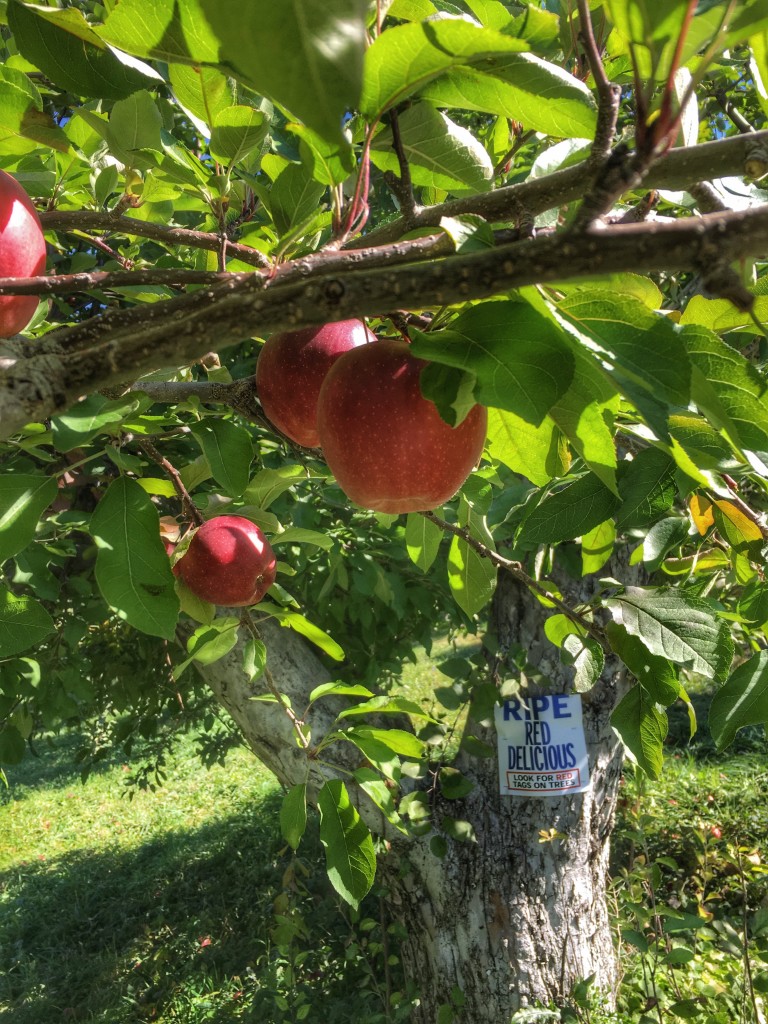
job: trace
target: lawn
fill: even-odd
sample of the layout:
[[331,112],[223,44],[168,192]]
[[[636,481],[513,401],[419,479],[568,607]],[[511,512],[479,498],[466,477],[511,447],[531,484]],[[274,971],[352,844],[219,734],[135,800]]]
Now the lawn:
[[[153,791],[130,784],[136,768],[117,759],[102,763],[84,786],[72,758],[80,740],[71,734],[38,746],[38,754],[9,772],[9,787],[0,798],[0,1018],[13,1024],[162,1021],[184,1023],[242,1021],[264,1024],[324,1020],[374,1023],[404,1018],[393,927],[382,929],[383,904],[374,892],[356,916],[340,910],[323,877],[321,848],[313,831],[297,859],[279,840],[279,787],[245,748],[234,749],[225,766],[201,767],[194,737],[183,737],[167,767],[166,783]],[[705,732],[694,746],[671,745],[662,782],[652,784],[626,771],[614,846],[612,893],[624,973],[619,1017],[602,1016],[586,988],[564,1019],[594,1024],[610,1020],[664,1024],[692,1018],[706,1024],[763,1024],[768,977],[768,883],[763,861],[768,854],[768,767],[764,734],[745,735],[727,757],[714,758]],[[387,974],[393,998],[387,1018],[383,977]],[[408,685],[419,688],[418,667]]]

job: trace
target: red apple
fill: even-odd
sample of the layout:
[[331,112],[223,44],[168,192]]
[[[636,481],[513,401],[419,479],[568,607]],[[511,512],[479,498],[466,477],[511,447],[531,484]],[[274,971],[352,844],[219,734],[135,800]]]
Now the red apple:
[[202,525],[195,534],[186,552],[173,566],[173,573],[180,577],[193,593],[204,600],[223,606],[242,607],[258,603],[275,580],[277,563],[274,552],[258,526],[243,517],[227,515],[213,518]]
[[[46,251],[44,238],[38,214],[27,194],[14,178],[4,171],[0,171],[0,277],[30,277],[42,274],[45,268]],[[1,296],[0,301],[0,337],[11,337],[23,329],[31,319],[37,307],[38,300],[37,296]]]
[[357,504],[366,508],[390,514],[434,509],[453,496],[481,457],[487,428],[487,410],[476,404],[458,427],[452,428],[440,416],[435,404],[421,395],[419,374],[428,363],[411,355],[407,341],[382,339],[374,345],[352,350],[336,361],[323,383],[318,404],[318,425],[321,445],[328,465],[344,492]]
[[305,447],[318,447],[320,442],[317,430],[317,401],[322,383],[331,366],[341,355],[354,348],[377,340],[375,336],[361,320],[348,320],[272,335],[263,346],[258,358],[256,369],[257,394],[268,418],[280,431],[297,443]]

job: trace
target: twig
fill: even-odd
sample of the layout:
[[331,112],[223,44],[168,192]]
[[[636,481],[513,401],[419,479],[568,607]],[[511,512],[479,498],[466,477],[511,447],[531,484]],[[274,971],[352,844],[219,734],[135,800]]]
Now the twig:
[[181,478],[179,473],[176,469],[154,446],[149,440],[143,439],[137,444],[149,457],[167,473],[180,499],[185,516],[197,527],[202,526],[205,519],[195,505]]
[[243,279],[252,272],[228,272],[162,269],[148,268],[136,270],[99,271],[21,278],[0,278],[0,295],[60,294],[82,290],[118,288],[129,286],[156,284],[182,288],[190,285],[210,285],[233,279]]
[[390,125],[392,133],[393,148],[397,156],[400,171],[399,182],[395,192],[407,222],[418,210],[414,194],[409,164],[404,148],[400,132],[398,114],[396,110],[392,109],[389,114]]
[[[768,538],[768,528],[757,513],[752,509],[729,487],[730,492],[726,500],[737,508],[760,532],[764,540]],[[717,495],[705,490],[708,500],[715,504],[719,499]]]
[[499,568],[507,572],[528,589],[549,602],[596,641],[607,652],[611,651],[600,630],[586,617],[572,608],[530,576],[525,570],[520,562],[505,558],[471,535],[468,529],[449,523],[430,511],[425,511],[420,514],[443,530],[461,538],[482,557],[486,558]]
[[500,177],[508,172],[510,163],[518,152],[536,133],[533,129],[525,131],[520,131],[515,133],[515,140],[513,144],[510,148],[498,162],[493,172],[493,179]]
[[[117,216],[105,211],[66,211],[55,210],[42,212],[40,218],[44,230],[81,231],[103,231],[133,235],[153,239],[169,246],[186,246],[219,252],[221,245],[220,233],[199,231],[147,222],[121,215]],[[249,246],[228,241],[229,256],[258,267],[266,268],[271,264],[264,254]]]
[[[610,154],[616,132],[621,98],[621,86],[611,83],[606,74],[595,39],[588,0],[577,0],[580,20],[580,36],[597,89],[599,102],[598,107],[597,125],[588,163],[593,168],[599,169]],[[582,226],[586,226],[591,221],[585,221]]]

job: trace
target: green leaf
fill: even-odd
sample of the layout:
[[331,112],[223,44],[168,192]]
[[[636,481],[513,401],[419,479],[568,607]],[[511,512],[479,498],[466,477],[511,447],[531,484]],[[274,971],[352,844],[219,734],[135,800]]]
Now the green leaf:
[[738,730],[747,726],[768,723],[768,652],[760,651],[738,667],[713,698],[709,714],[709,728],[718,749],[722,750],[732,742]]
[[298,848],[302,837],[306,829],[307,819],[306,784],[302,783],[293,786],[283,797],[280,810],[280,825],[282,837],[294,851]]
[[[690,326],[683,328],[681,338],[694,369],[692,396],[699,408],[716,427],[724,429],[736,446],[756,453],[768,453],[768,386],[756,369],[736,350],[725,344],[714,334],[702,328]],[[763,460],[763,472],[768,464],[768,454]]]
[[210,144],[210,153],[222,164],[236,164],[262,145],[266,137],[269,125],[264,113],[250,106],[239,106],[235,105],[219,110],[214,114]]
[[214,478],[228,496],[234,498],[240,497],[248,486],[250,468],[253,457],[253,446],[250,434],[246,429],[224,419],[207,418],[192,425],[190,429],[200,445],[209,465]]
[[684,542],[689,533],[689,525],[688,520],[675,516],[665,518],[655,524],[647,534],[643,542],[643,560],[650,571],[655,572],[660,566],[666,555],[677,546]]
[[125,621],[142,632],[172,640],[174,636],[179,607],[169,560],[160,537],[158,512],[147,494],[135,481],[122,476],[108,487],[91,518],[90,530],[98,549],[95,572],[97,583],[104,599]]
[[111,13],[100,32],[102,38],[132,54],[195,65],[211,65],[242,80],[254,90],[280,104],[324,138],[343,143],[342,118],[347,110],[359,108],[365,40],[365,15],[368,5],[362,0],[334,0],[333,5],[309,4],[296,0],[277,4],[269,0],[253,0],[245,7],[237,0],[154,0],[150,6],[143,0],[122,0]]
[[312,703],[323,696],[342,695],[368,697],[374,697],[373,691],[359,684],[345,684],[336,681],[322,684],[312,690],[309,696],[309,702]]
[[101,432],[107,432],[109,428],[140,408],[141,402],[133,395],[112,401],[97,393],[89,396],[75,405],[65,413],[52,419],[51,426],[54,447],[62,453],[85,445]]
[[453,536],[448,555],[448,581],[455,601],[467,615],[472,616],[485,607],[493,595],[495,589],[497,573],[494,564],[487,558],[482,556],[461,537]]
[[474,783],[456,769],[448,766],[445,766],[440,769],[439,776],[439,782],[441,794],[445,799],[453,800],[461,799],[468,795],[474,788]]
[[654,780],[660,778],[663,764],[663,744],[668,731],[668,720],[666,714],[658,711],[649,695],[645,691],[641,685],[637,684],[631,688],[611,714],[611,724],[621,739],[631,758]]
[[738,603],[738,612],[746,622],[762,625],[768,621],[768,585],[753,582],[746,587]]
[[243,649],[243,671],[250,681],[257,679],[263,673],[267,660],[267,653],[265,644],[260,640],[254,637],[250,637],[247,641]]
[[602,648],[598,642],[588,637],[581,636],[572,632],[564,638],[562,647],[567,656],[562,659],[567,662],[569,658],[575,669],[574,678],[574,688],[577,693],[589,690],[596,682],[603,671],[605,659]]
[[66,153],[70,147],[66,136],[55,124],[49,114],[43,111],[42,100],[38,91],[21,73],[9,68],[0,68],[0,156],[19,156],[36,151],[42,145]]
[[582,535],[581,543],[582,563],[582,574],[586,575],[598,572],[612,556],[616,535],[616,528],[613,519],[608,519]]
[[341,646],[326,633],[299,613],[279,606],[263,600],[259,605],[259,613],[273,615],[282,625],[292,629],[308,639],[336,661],[344,661],[345,654]]
[[613,436],[613,421],[620,404],[620,397],[592,356],[575,343],[570,343],[574,363],[573,378],[568,388],[551,408],[550,415],[588,466],[609,489],[617,493],[616,474],[617,459]]
[[649,310],[642,300],[628,294],[617,294],[601,288],[585,288],[567,295],[558,305],[559,312],[579,330],[581,343],[607,366],[609,374],[617,387],[646,417],[651,425],[657,427],[662,437],[666,431],[666,417],[660,404],[664,402],[685,407],[689,404],[691,388],[691,367],[682,338],[682,332],[668,319]]
[[432,80],[450,69],[527,49],[527,44],[494,31],[463,22],[445,20],[421,24],[400,25],[382,32],[366,52],[363,93],[358,109],[371,120],[379,118],[388,109],[424,87]]
[[429,570],[437,555],[444,532],[437,525],[418,513],[408,513],[406,521],[405,534],[406,547],[410,559],[415,564],[425,573]]
[[78,96],[111,99],[121,99],[140,89],[150,87],[154,84],[151,77],[125,64],[108,48],[90,26],[81,12],[74,7],[63,11],[27,6],[15,0],[8,5],[8,23],[21,54],[61,88]]
[[550,416],[545,416],[539,426],[534,426],[512,412],[490,408],[488,412],[488,424],[487,445],[491,457],[506,465],[515,472],[524,476],[536,486],[544,486],[551,479],[567,472],[569,463],[567,449],[563,436]]
[[449,330],[426,335],[413,331],[412,348],[416,356],[469,371],[477,376],[476,399],[482,404],[512,412],[534,425],[540,425],[549,410],[568,389],[573,377],[574,359],[569,347],[554,324],[524,302],[494,301],[476,305],[458,317]]
[[392,791],[383,778],[374,769],[363,767],[354,771],[353,776],[358,784],[381,811],[389,822],[396,826],[402,832],[406,832],[402,820],[396,808]]
[[368,739],[378,742],[397,755],[418,759],[422,758],[424,751],[424,743],[412,733],[397,729],[383,729],[371,727],[358,726],[343,733],[345,737],[360,745],[362,741]]
[[457,217],[441,217],[440,226],[452,240],[457,253],[462,253],[486,250],[495,246],[494,234],[490,224],[483,218],[478,215],[467,214]]
[[596,124],[596,105],[591,92],[584,84],[561,68],[529,53],[504,54],[489,67],[464,67],[451,70],[429,83],[421,92],[422,97],[436,105],[496,114],[519,121],[535,131],[559,138],[593,138]]
[[[451,191],[466,189],[485,191],[490,189],[493,175],[493,165],[486,151],[473,134],[427,103],[413,104],[399,116],[398,122],[401,141],[410,169],[412,181],[416,185]],[[399,174],[399,161],[394,149],[391,129],[385,129],[377,135],[371,148],[371,160],[379,169]]]
[[703,417],[694,413],[684,412],[669,417],[669,432],[674,441],[678,443],[699,469],[731,472],[738,467],[739,463],[732,448],[718,431],[713,428]]
[[329,550],[334,546],[334,540],[327,534],[299,527],[289,527],[269,539],[273,547],[288,544],[307,544]]
[[55,478],[29,474],[11,474],[6,472],[0,476],[0,565],[9,558],[26,548],[34,539],[38,522],[43,512],[55,499],[57,492],[57,483]]
[[651,652],[640,637],[632,635],[622,626],[610,621],[606,627],[606,634],[613,650],[636,678],[653,701],[666,707],[674,703],[680,694],[680,684],[677,671],[670,661]]
[[181,106],[203,122],[210,130],[218,114],[235,104],[235,92],[233,80],[216,69],[209,67],[195,67],[179,64],[170,64],[168,68],[170,83],[174,93]]
[[727,674],[733,657],[734,645],[727,623],[717,618],[709,605],[703,600],[672,589],[628,587],[620,596],[609,598],[606,602],[615,622],[640,639],[652,653],[687,667],[708,678],[721,682]]
[[12,656],[39,645],[56,629],[52,618],[42,605],[30,597],[17,597],[0,584],[0,659]]
[[318,206],[326,190],[324,185],[316,180],[311,169],[302,165],[290,163],[279,173],[270,190],[260,193],[275,223],[275,227],[280,235],[284,235],[303,224],[309,216],[317,212]]
[[110,145],[117,156],[119,151],[128,157],[122,161],[129,166],[137,166],[135,162],[136,157],[146,151],[162,152],[161,135],[162,117],[153,97],[144,89],[114,104],[110,113],[109,124]]
[[[740,309],[727,299],[708,299],[701,295],[694,295],[687,304],[678,323],[683,326],[691,324],[698,325],[718,334],[741,329],[754,330],[754,322],[749,311]],[[768,295],[757,295],[755,299],[752,313],[762,323],[768,322]]]
[[354,152],[347,143],[330,142],[302,124],[290,123],[285,127],[301,139],[300,150],[303,164],[312,168],[313,178],[324,185],[335,186],[342,183],[355,172]]
[[339,780],[330,780],[323,785],[318,794],[318,807],[320,814],[320,840],[325,849],[327,870],[330,881],[341,897],[356,909],[372,886],[375,874],[376,858],[372,839],[370,833],[352,804],[344,783]]
[[305,467],[297,464],[282,465],[279,469],[264,469],[258,472],[251,480],[243,494],[243,500],[246,505],[252,505],[265,510],[283,493],[299,482],[306,481],[312,478]]
[[631,462],[622,463],[619,476],[619,486],[622,502],[615,514],[617,530],[645,527],[657,521],[673,504],[677,490],[675,480],[675,462],[664,452],[655,448],[647,448],[637,453]]
[[619,500],[594,474],[588,473],[556,491],[545,496],[521,524],[518,536],[524,543],[532,545],[557,543],[583,536],[610,517],[620,504]]
[[382,695],[376,695],[369,700],[346,709],[338,715],[339,720],[362,714],[406,714],[418,718],[432,720],[430,715],[426,713],[420,705],[405,697]]

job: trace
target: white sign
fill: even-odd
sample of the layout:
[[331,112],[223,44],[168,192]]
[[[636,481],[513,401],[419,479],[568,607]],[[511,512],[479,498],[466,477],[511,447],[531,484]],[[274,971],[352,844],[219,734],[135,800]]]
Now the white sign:
[[583,792],[589,788],[589,771],[580,695],[556,694],[509,700],[495,709],[498,744],[500,791],[502,795],[560,795],[567,792]]

